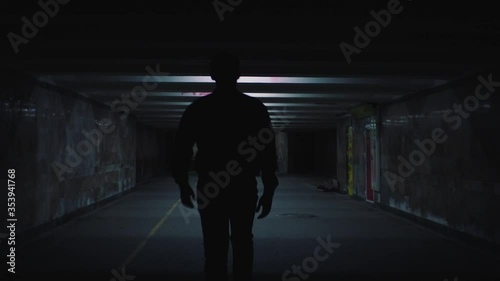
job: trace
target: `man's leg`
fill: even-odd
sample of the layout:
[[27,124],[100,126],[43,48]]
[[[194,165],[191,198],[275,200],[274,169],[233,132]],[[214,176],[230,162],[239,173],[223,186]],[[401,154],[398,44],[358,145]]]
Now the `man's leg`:
[[254,256],[253,247],[253,235],[252,230],[258,196],[257,195],[256,187],[249,187],[250,190],[255,189],[255,192],[246,192],[242,194],[241,193],[236,196],[239,200],[237,199],[233,201],[230,217],[231,231],[231,239],[233,251],[233,272],[235,281],[248,281],[252,280]]
[[222,201],[216,199],[211,200],[207,207],[199,210],[202,224],[202,229],[204,242],[205,264],[205,281],[228,281],[227,268],[227,263],[229,243],[229,217]]

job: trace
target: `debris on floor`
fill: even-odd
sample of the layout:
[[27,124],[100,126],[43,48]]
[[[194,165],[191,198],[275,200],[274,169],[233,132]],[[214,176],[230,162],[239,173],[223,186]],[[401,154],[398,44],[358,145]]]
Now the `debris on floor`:
[[329,179],[324,181],[316,187],[321,191],[326,192],[339,192],[339,189],[338,182],[336,179],[332,178]]

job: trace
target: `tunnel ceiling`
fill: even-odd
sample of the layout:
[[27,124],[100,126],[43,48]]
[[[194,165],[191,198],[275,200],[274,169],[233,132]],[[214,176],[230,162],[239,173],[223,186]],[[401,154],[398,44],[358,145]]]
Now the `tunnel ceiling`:
[[[363,103],[382,103],[437,86],[470,73],[498,64],[498,49],[500,26],[492,10],[484,6],[455,3],[452,10],[449,6],[433,4],[432,10],[426,3],[400,2],[404,8],[400,14],[392,15],[391,22],[372,38],[368,44],[352,55],[350,64],[338,46],[342,41],[354,46],[355,27],[364,28],[373,18],[370,12],[387,8],[388,1],[360,3],[342,3],[334,1],[267,1],[242,1],[233,11],[224,13],[224,21],[220,20],[213,6],[214,1],[179,1],[160,6],[154,2],[143,1],[131,4],[124,2],[73,1],[59,7],[59,11],[27,44],[21,44],[17,55],[8,40],[2,41],[1,60],[8,66],[31,74],[42,80],[71,90],[110,106],[115,100],[122,101],[122,95],[130,95],[148,77],[151,86],[143,100],[130,107],[137,118],[147,124],[158,128],[175,129],[183,111],[190,102],[210,92],[215,85],[207,75],[209,58],[218,50],[228,49],[238,54],[242,61],[242,76],[240,80],[240,90],[263,101],[267,105],[275,125],[286,125],[288,129],[335,129],[336,118],[349,112],[350,108]],[[11,1],[0,19],[6,35],[9,31],[21,34],[23,16],[30,17],[40,9],[35,2],[31,5]]]
[[[387,77],[375,75],[369,76],[329,77],[316,76],[312,77],[254,76],[242,76],[239,80],[239,89],[246,94],[260,99],[268,108],[273,123],[276,127],[292,129],[311,128],[319,129],[324,128],[335,128],[336,117],[348,113],[348,109],[362,103],[379,103],[392,100],[401,96],[445,83],[444,79],[397,77]],[[40,79],[73,89],[84,95],[97,100],[110,106],[118,112],[121,106],[126,106],[143,122],[155,127],[175,129],[185,108],[195,99],[210,93],[214,86],[213,81],[207,76],[166,75],[152,76],[146,80],[153,90],[146,90],[142,83],[145,74],[127,74],[120,75],[112,74],[81,74],[77,75],[59,74],[58,75],[40,76]],[[132,103],[128,105],[124,101],[123,94],[130,95]],[[131,93],[135,95],[135,101]]]

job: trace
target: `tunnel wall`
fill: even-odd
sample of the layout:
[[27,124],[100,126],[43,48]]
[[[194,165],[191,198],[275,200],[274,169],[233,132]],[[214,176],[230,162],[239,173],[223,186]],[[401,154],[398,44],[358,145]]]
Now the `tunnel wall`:
[[[385,104],[380,107],[381,178],[381,204],[445,226],[448,228],[499,244],[500,240],[500,178],[499,167],[500,151],[497,140],[500,121],[500,99],[498,95],[500,88],[487,99],[480,100],[478,109],[469,111],[470,116],[454,114],[444,115],[446,111],[454,110],[454,104],[464,104],[464,100],[469,100],[469,105],[474,105],[473,101],[478,85],[482,85],[477,74],[442,87],[389,104]],[[485,72],[481,74],[486,80],[490,73],[493,81],[500,81],[500,72],[496,69],[493,73]],[[435,150],[431,144],[427,144],[425,151],[416,142],[426,140],[435,142]],[[405,160],[414,168],[403,167]],[[480,93],[486,93],[484,85]],[[415,158],[410,163],[410,154]],[[420,161],[418,155],[424,155]]]
[[365,125],[369,124],[369,119],[367,118],[358,119],[353,117],[352,119],[353,141],[353,158],[352,162],[353,174],[353,179],[354,195],[359,198],[366,199],[366,165],[365,150],[366,152],[365,143],[366,145],[365,136]]
[[[1,132],[0,141],[0,147],[1,151],[0,164],[1,169],[0,177],[5,184],[7,181],[7,171],[10,169],[15,169],[15,176],[14,180],[15,186],[14,192],[16,200],[15,205],[15,214],[19,219],[18,226],[22,228],[33,224],[35,215],[31,207],[36,204],[36,199],[34,195],[36,191],[37,178],[36,176],[37,167],[35,159],[38,139],[36,117],[34,110],[36,110],[35,97],[32,95],[36,89],[36,81],[27,76],[19,74],[15,75],[11,70],[0,66],[0,128]],[[1,202],[7,202],[7,190],[0,192],[0,198]],[[8,212],[2,211],[1,216],[2,220],[6,221]]]
[[275,133],[276,141],[276,149],[277,155],[278,171],[280,173],[288,173],[288,136],[287,132],[280,131],[276,131]]
[[[338,120],[337,125],[337,140],[338,144],[337,149],[337,155],[336,159],[337,163],[337,176],[338,178],[340,191],[361,199],[366,199],[366,176],[365,145],[365,126],[370,122],[368,118],[356,118],[352,116],[348,116]],[[352,158],[349,163],[348,156],[348,128],[352,127]],[[351,167],[352,191],[348,191],[349,164]]]
[[351,116],[346,116],[348,117],[341,118],[337,120],[337,177],[339,188],[342,193],[348,193],[347,186],[347,130],[350,125],[351,127]]
[[[19,187],[16,198],[19,220],[18,231],[30,229],[62,218],[67,215],[135,187],[135,135],[136,121],[131,117],[122,120],[105,106],[66,90],[44,82],[39,82],[25,75],[4,69],[1,83],[2,95],[2,123],[9,135],[1,140],[8,145],[2,145],[8,160],[4,159],[2,164],[4,168],[14,166],[18,172]],[[14,111],[24,107],[33,111],[23,113]]]

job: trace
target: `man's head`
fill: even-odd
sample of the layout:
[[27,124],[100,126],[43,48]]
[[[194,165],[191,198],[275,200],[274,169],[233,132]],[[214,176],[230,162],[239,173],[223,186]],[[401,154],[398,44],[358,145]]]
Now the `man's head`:
[[240,65],[238,57],[228,52],[222,52],[215,55],[210,63],[210,73],[212,80],[219,82],[234,82],[239,79],[240,75]]

